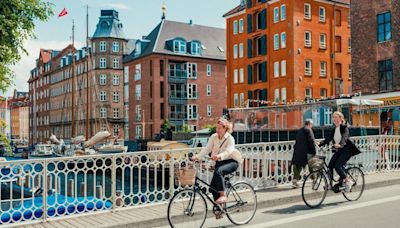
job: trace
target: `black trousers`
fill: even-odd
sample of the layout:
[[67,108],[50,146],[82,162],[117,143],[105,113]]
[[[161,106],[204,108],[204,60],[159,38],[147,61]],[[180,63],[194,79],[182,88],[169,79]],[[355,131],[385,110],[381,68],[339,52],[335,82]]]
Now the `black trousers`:
[[225,185],[224,176],[228,174],[232,173],[236,171],[238,167],[238,163],[236,160],[230,159],[229,160],[219,161],[216,162],[215,169],[212,180],[210,186],[213,187],[209,189],[212,194],[215,201],[216,200],[220,197],[220,192],[225,191]]
[[346,177],[344,166],[351,157],[350,151],[346,148],[341,148],[335,153],[334,154],[331,159],[328,166],[331,173],[333,176],[333,170],[334,168],[339,175],[340,177],[339,181],[339,184],[341,184]]

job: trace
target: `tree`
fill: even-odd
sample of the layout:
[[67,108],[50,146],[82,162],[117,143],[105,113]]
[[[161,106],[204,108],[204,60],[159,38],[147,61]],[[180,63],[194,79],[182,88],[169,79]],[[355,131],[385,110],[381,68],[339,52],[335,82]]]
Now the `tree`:
[[208,125],[204,125],[204,127],[209,129],[209,134],[211,135],[215,133],[216,133],[216,125],[215,124],[211,125],[212,124],[206,124]]
[[181,132],[185,133],[189,133],[192,132],[192,131],[189,126],[190,125],[184,124],[182,127],[182,128]]
[[44,2],[41,0],[2,0],[0,3],[0,91],[5,92],[10,85],[12,85],[15,74],[10,68],[11,65],[15,65],[21,58],[21,54],[28,54],[23,45],[24,41],[30,38],[35,38],[34,30],[35,26],[34,22],[37,20],[42,21],[47,21],[50,16],[54,14],[52,9],[53,4],[48,2]]

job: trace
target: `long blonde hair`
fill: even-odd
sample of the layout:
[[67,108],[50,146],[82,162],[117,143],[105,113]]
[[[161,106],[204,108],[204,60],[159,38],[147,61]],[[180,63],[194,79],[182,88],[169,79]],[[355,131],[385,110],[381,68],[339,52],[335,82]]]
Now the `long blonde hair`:
[[220,118],[217,122],[217,124],[221,124],[226,130],[228,133],[232,133],[233,132],[233,128],[232,123],[227,120],[224,118]]
[[339,111],[335,111],[333,114],[333,117],[335,115],[339,116],[342,121],[342,123],[343,125],[345,121],[343,113]]

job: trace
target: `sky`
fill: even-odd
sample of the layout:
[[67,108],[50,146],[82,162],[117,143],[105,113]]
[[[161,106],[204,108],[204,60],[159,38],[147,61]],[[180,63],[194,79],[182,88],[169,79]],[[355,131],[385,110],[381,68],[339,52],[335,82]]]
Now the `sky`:
[[[14,80],[14,85],[9,88],[5,95],[10,96],[15,89],[22,91],[28,91],[28,85],[27,81],[30,75],[30,70],[35,67],[35,61],[39,55],[40,48],[49,49],[62,49],[71,43],[72,31],[72,21],[75,20],[75,44],[79,48],[84,45],[86,34],[86,5],[89,5],[89,36],[93,35],[99,18],[101,9],[116,9],[119,13],[119,18],[123,25],[124,32],[128,39],[136,39],[148,34],[161,20],[163,0],[46,0],[54,4],[54,15],[46,22],[37,21],[35,31],[36,39],[30,39],[25,42],[25,47],[30,55],[23,55],[21,60],[12,68],[17,76]],[[194,24],[205,25],[215,27],[226,28],[225,19],[221,16],[239,4],[241,0],[165,0],[167,8],[166,19],[171,20],[185,22],[192,20]],[[58,15],[64,8],[68,9],[68,15],[58,19]]]

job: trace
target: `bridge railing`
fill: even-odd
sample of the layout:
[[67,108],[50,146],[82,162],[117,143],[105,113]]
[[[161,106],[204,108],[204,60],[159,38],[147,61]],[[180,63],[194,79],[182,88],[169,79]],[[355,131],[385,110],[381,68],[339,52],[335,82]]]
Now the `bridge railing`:
[[[152,151],[104,155],[99,155],[2,162],[0,166],[1,181],[0,196],[0,225],[7,225],[50,220],[56,218],[103,211],[118,210],[146,205],[164,203],[168,201],[174,193],[183,187],[176,182],[174,173],[175,169],[187,165],[189,161],[189,154],[199,154],[200,148],[190,149],[159,151]],[[243,153],[244,161],[238,169],[233,181],[245,180],[257,189],[267,188],[290,183],[293,176],[290,161],[293,153],[294,141],[284,142],[245,144],[237,145],[238,149]],[[351,138],[363,153],[350,159],[349,163],[358,163],[363,164],[363,169],[365,173],[400,171],[400,136],[365,136]],[[211,182],[212,171],[210,166],[202,165],[198,173],[201,179]],[[331,149],[327,147],[326,154],[328,162],[332,154]]]

